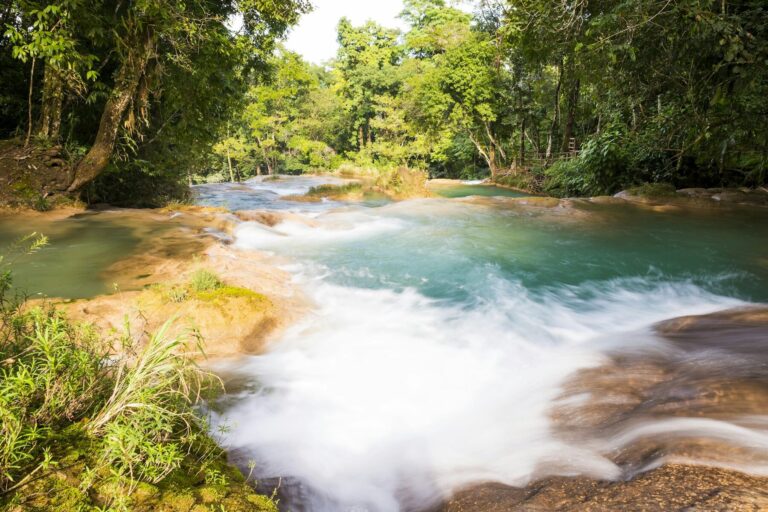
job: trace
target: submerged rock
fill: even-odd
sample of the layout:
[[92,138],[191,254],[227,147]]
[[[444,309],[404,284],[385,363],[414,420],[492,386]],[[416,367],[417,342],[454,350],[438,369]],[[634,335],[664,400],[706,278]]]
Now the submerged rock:
[[709,207],[715,207],[719,205],[735,205],[768,206],[768,190],[762,187],[757,189],[739,188],[688,188],[676,190],[672,193],[644,193],[640,190],[627,190],[617,193],[613,197],[636,203],[663,205]]

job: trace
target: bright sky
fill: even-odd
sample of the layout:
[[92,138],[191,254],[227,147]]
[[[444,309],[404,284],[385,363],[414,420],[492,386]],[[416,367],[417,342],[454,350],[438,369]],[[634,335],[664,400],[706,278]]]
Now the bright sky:
[[313,11],[303,16],[297,26],[293,28],[287,39],[286,46],[290,49],[300,54],[308,61],[319,64],[334,57],[337,51],[336,32],[338,21],[345,16],[355,25],[360,25],[368,20],[372,20],[386,27],[405,29],[405,24],[397,17],[403,9],[403,0],[310,0],[314,7]]

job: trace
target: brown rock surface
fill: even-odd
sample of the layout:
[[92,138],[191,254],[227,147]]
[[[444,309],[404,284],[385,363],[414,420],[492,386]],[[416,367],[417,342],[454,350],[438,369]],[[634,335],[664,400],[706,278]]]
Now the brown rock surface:
[[[140,242],[134,251],[112,265],[99,278],[115,285],[115,293],[84,300],[52,301],[76,320],[92,323],[106,332],[124,333],[127,321],[135,338],[155,331],[169,319],[174,319],[169,335],[188,333],[192,329],[198,331],[204,341],[206,356],[221,357],[262,351],[270,336],[301,317],[309,308],[307,300],[292,283],[288,274],[274,267],[274,261],[255,251],[239,251],[223,242],[235,225],[230,214],[219,209],[184,207],[171,210],[110,210],[97,214],[114,216],[121,224],[131,226]],[[211,271],[221,279],[225,286],[221,291],[203,296],[191,294],[182,300],[169,298],[170,290],[184,285],[199,268]],[[51,221],[65,217],[62,212],[41,213],[14,213]]]
[[[751,475],[735,470],[768,466],[765,451],[737,437],[727,438],[710,437],[698,430],[665,432],[662,428],[651,435],[622,438],[622,434],[637,432],[645,426],[657,426],[663,421],[724,422],[761,431],[768,403],[768,307],[752,307],[725,311],[707,315],[683,317],[658,324],[656,330],[669,344],[669,349],[643,353],[616,353],[602,366],[580,372],[564,387],[562,400],[552,411],[554,433],[561,439],[597,449],[621,468],[626,479],[618,481],[604,481],[586,477],[552,477],[537,479],[521,489],[497,483],[485,483],[461,491],[438,509],[442,512],[551,511],[768,511],[768,475]],[[580,396],[589,396],[586,401],[570,400]]]
[[498,484],[485,484],[458,493],[441,508],[441,512],[587,511],[638,511],[657,512],[680,511],[768,511],[768,478],[751,476],[732,471],[708,467],[681,465],[666,465],[644,473],[629,481],[610,482],[581,478],[556,477],[535,482],[524,488],[514,488]]

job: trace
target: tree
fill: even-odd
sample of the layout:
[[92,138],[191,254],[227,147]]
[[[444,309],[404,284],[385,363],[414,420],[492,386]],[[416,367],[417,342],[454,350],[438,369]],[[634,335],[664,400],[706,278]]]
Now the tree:
[[27,132],[25,144],[29,144],[33,129],[33,95],[35,87],[35,71],[38,60],[44,69],[42,108],[37,130],[38,134],[46,138],[58,139],[61,124],[63,97],[65,84],[71,90],[81,92],[85,89],[84,78],[93,81],[99,74],[92,68],[97,57],[87,52],[78,41],[76,34],[78,20],[87,25],[92,24],[93,18],[90,11],[82,0],[59,0],[54,2],[22,0],[17,0],[10,7],[11,11],[22,15],[18,18],[21,23],[8,25],[5,34],[12,46],[12,56],[24,63],[31,61],[28,90],[27,121]]
[[[36,17],[40,22],[13,25],[5,36],[11,39],[14,55],[20,59],[43,59],[46,63],[46,84],[52,84],[43,102],[43,132],[57,132],[60,98],[57,82],[61,82],[59,69],[80,69],[74,63],[83,62],[87,79],[96,79],[95,71],[87,67],[95,63],[87,49],[92,48],[102,55],[100,68],[105,70],[102,82],[94,89],[103,104],[99,122],[86,154],[76,166],[70,191],[78,190],[104,171],[114,155],[118,138],[123,134],[137,145],[153,121],[153,102],[162,102],[163,84],[168,78],[169,70],[194,73],[193,64],[200,55],[218,54],[226,56],[224,63],[231,63],[233,54],[239,56],[243,69],[263,69],[265,57],[271,54],[275,42],[308,6],[305,0],[282,0],[277,2],[261,0],[139,0],[127,3],[108,0],[87,3],[80,0],[60,0],[55,2],[15,1],[12,8],[18,18],[28,20]],[[240,14],[243,19],[243,30],[234,35],[226,27],[227,18]]]
[[396,95],[399,85],[397,69],[403,51],[398,42],[398,31],[384,28],[372,22],[368,22],[360,27],[355,27],[344,17],[338,24],[338,41],[340,46],[336,66],[341,77],[340,94],[343,99],[343,106],[350,124],[347,128],[349,142],[353,141],[357,151],[363,150],[375,141],[376,135],[371,123],[376,114],[376,98],[386,95]]
[[493,177],[507,161],[507,154],[500,134],[504,129],[503,119],[500,114],[504,96],[504,75],[496,72],[494,65],[495,50],[491,42],[478,33],[473,33],[463,42],[436,58],[434,67],[428,71],[418,90],[419,104],[424,124],[435,134],[442,134],[446,129],[464,134],[473,144],[487,164]]

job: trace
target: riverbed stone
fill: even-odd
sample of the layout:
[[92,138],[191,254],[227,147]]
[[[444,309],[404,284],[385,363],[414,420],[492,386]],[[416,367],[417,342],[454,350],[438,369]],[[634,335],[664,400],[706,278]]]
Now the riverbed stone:
[[580,478],[555,477],[535,482],[523,488],[517,488],[496,484],[485,484],[459,492],[441,508],[440,512],[487,512],[580,511],[589,512],[630,510],[634,511],[665,512],[673,510],[702,511],[759,511],[768,509],[768,479],[746,475],[735,471],[696,466],[670,464],[644,473],[629,481],[611,482]]

